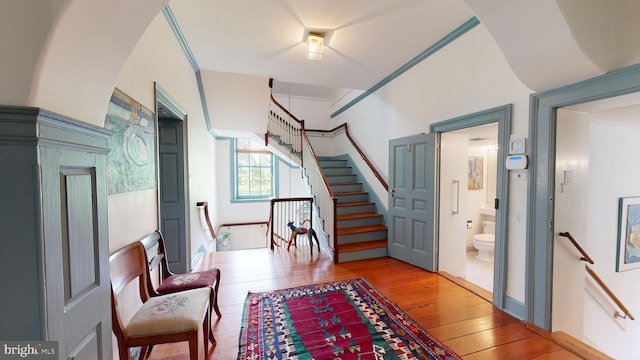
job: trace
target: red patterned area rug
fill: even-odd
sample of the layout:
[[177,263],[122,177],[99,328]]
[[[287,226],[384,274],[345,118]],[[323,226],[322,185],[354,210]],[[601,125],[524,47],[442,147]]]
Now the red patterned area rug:
[[461,359],[454,352],[432,336],[363,278],[312,285],[280,290],[248,294],[245,303],[239,343],[238,360],[287,359],[439,359]]

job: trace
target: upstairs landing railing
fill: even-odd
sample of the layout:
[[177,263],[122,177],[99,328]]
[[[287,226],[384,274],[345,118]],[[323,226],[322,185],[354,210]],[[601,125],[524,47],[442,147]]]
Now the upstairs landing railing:
[[267,234],[269,246],[272,250],[277,246],[287,246],[291,233],[291,229],[287,226],[288,222],[293,222],[296,227],[303,225],[307,228],[313,228],[313,221],[306,222],[306,220],[311,220],[313,217],[313,197],[297,197],[295,198],[279,198],[271,200],[270,211],[270,217],[268,223],[268,229]]
[[[586,271],[602,289],[616,305],[622,312],[616,310],[613,315],[615,317],[619,317],[624,319],[628,318],[632,320],[636,320],[633,316],[629,311],[619,299],[604,282],[597,274],[597,273],[586,264],[585,265],[585,269]],[[580,260],[593,264],[595,263],[590,256],[586,252],[578,243],[569,232],[560,232],[559,235],[566,238],[570,240],[571,242],[582,255]]]
[[280,146],[288,147],[290,152],[301,157],[303,149],[304,120],[301,120],[296,117],[275,100],[272,93],[270,96],[271,104],[268,118],[267,133],[265,136],[265,143],[268,144],[270,139],[277,138]]

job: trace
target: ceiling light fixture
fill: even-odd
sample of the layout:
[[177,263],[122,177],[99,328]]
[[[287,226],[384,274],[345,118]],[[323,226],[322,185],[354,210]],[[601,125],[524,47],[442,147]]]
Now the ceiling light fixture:
[[312,60],[316,61],[321,60],[324,52],[323,47],[324,49],[324,39],[323,35],[315,33],[309,33],[307,38],[306,45],[306,49],[305,58],[308,60]]

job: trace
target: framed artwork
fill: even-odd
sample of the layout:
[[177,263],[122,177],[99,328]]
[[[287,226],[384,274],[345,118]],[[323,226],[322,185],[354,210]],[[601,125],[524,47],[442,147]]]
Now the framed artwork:
[[479,190],[483,188],[483,157],[469,157],[468,176],[468,190]]
[[109,141],[110,152],[107,157],[107,188],[108,194],[113,194],[139,190],[156,188],[156,160],[155,117],[154,113],[115,87],[108,108],[104,126],[114,132]]
[[619,216],[617,254],[617,262],[616,271],[619,272],[635,269],[640,267],[640,197],[619,198]]

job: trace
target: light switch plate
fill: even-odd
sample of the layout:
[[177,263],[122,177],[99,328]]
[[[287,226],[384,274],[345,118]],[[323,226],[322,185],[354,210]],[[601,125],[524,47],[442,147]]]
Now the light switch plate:
[[508,152],[510,155],[515,154],[524,154],[525,152],[525,140],[524,138],[520,138],[518,139],[511,139],[509,142],[509,152]]

